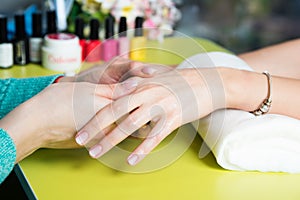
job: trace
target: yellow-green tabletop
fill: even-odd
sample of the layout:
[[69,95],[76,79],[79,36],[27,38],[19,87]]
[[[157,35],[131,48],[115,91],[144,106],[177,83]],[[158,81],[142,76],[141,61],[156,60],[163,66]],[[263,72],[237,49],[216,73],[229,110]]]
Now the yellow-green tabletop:
[[[141,199],[181,199],[228,200],[243,199],[241,200],[266,199],[279,200],[286,199],[293,200],[300,199],[300,174],[245,172],[237,172],[225,170],[218,166],[212,154],[208,154],[204,159],[198,159],[198,152],[202,144],[201,138],[196,134],[191,126],[187,125],[180,129],[181,133],[174,133],[163,142],[153,155],[143,161],[140,166],[134,167],[126,165],[124,157],[118,155],[118,151],[113,151],[104,156],[101,162],[90,158],[86,149],[64,150],[57,150],[43,149],[39,150],[24,160],[20,164],[27,178],[38,198],[43,200],[78,199],[130,200]],[[192,40],[185,38],[167,38],[163,43],[149,42],[148,47],[146,61],[173,65],[177,64],[185,58],[194,54],[207,51],[227,51],[219,46],[209,41],[201,39]],[[41,68],[43,67],[35,65],[17,66],[4,70],[0,70],[0,78],[38,76],[58,73]],[[119,145],[119,149],[131,149],[139,142],[135,139],[130,138]],[[152,171],[151,169],[144,173],[131,173],[122,171],[141,172],[148,167],[165,160],[169,160],[165,164]],[[114,170],[110,165],[116,166],[124,171]],[[163,151],[172,143],[168,151]],[[178,136],[177,142],[171,143]]]

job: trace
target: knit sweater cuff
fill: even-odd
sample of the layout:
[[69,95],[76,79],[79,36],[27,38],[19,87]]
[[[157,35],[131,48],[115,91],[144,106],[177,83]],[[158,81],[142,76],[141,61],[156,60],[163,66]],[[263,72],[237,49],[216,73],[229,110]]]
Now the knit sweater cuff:
[[0,129],[0,172],[0,184],[2,183],[12,170],[14,166],[16,158],[16,148],[14,143],[10,136],[2,129]]
[[60,75],[56,75],[54,76],[49,76],[33,78],[19,79],[15,79],[15,78],[0,80],[0,119],[16,107],[38,93],[46,87],[54,82]]

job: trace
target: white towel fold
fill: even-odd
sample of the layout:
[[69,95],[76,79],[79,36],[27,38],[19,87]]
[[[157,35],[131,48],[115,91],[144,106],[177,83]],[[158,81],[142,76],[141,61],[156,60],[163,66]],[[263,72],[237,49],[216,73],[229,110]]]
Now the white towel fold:
[[[192,123],[212,151],[219,165],[226,169],[244,171],[246,170],[268,172],[279,172],[300,173],[300,120],[281,115],[269,114],[257,117],[245,111],[228,109],[226,110],[218,110],[198,122]],[[210,67],[221,66],[253,71],[245,62],[236,56],[230,54],[219,52],[206,53],[198,54],[189,58],[178,66],[178,68]]]

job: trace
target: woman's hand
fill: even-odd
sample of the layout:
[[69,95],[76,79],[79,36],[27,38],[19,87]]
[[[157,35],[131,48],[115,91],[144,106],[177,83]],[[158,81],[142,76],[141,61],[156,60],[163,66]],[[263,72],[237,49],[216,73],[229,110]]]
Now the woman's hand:
[[74,141],[74,134],[97,113],[97,111],[113,101],[113,99],[132,92],[135,88],[137,83],[131,80],[119,84],[109,85],[100,85],[88,83],[60,83],[49,86],[40,93],[19,106],[3,118],[0,122],[0,127],[8,132],[16,145],[17,153],[17,158],[16,163],[37,149],[42,147],[53,148],[70,148],[79,147]]
[[[76,136],[76,141],[81,145],[90,146],[89,152],[92,157],[97,158],[101,156],[106,152],[149,122],[155,125],[142,143],[133,152],[128,158],[128,163],[134,165],[140,161],[166,137],[173,131],[180,126],[198,119],[210,113],[214,110],[222,107],[222,103],[212,101],[212,95],[217,94],[219,98],[224,94],[218,71],[210,69],[184,69],[182,70],[174,70],[163,73],[151,78],[147,78],[141,79],[136,91],[111,103],[98,112],[96,116],[85,125]],[[112,130],[108,132],[104,130],[116,123],[118,125]],[[98,143],[91,146],[90,142],[97,137]]]

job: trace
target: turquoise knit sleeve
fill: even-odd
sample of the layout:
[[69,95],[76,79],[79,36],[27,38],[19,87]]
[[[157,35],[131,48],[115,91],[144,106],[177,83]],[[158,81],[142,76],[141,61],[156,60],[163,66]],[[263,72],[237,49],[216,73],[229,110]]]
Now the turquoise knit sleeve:
[[56,75],[54,76],[49,76],[33,78],[19,79],[15,79],[15,78],[0,80],[0,119],[2,118],[8,113],[20,104],[27,100],[38,93],[54,81],[57,77],[62,76],[60,75]]
[[12,140],[8,134],[2,129],[0,129],[0,185],[9,174],[12,170],[13,169],[16,158],[16,149],[14,144]]

